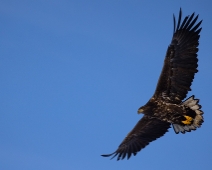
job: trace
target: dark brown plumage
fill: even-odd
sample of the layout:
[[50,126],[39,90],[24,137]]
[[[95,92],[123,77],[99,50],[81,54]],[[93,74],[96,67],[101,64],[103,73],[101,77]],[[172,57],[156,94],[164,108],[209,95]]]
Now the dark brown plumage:
[[151,142],[164,135],[169,130],[171,123],[176,133],[185,133],[200,127],[203,122],[201,107],[198,103],[200,99],[196,99],[192,96],[184,101],[183,101],[189,91],[196,72],[197,72],[198,63],[197,55],[201,28],[198,27],[202,24],[202,20],[196,24],[198,18],[198,14],[194,19],[194,13],[190,16],[185,17],[181,24],[182,11],[180,10],[177,26],[174,16],[174,31],[171,43],[168,47],[164,62],[164,65],[153,97],[143,106],[138,109],[138,113],[143,113],[144,115],[129,134],[126,137],[115,152],[111,154],[103,155],[102,156],[106,157],[113,155],[112,159],[117,156],[117,160],[123,159],[127,156],[128,160],[132,154],[135,155],[142,149]]

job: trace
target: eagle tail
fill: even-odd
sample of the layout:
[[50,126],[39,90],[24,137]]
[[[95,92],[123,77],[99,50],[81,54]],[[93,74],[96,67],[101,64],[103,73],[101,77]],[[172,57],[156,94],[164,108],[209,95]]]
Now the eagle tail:
[[203,116],[203,111],[199,110],[201,109],[201,105],[197,104],[199,103],[199,99],[195,99],[193,94],[192,96],[183,102],[181,104],[187,107],[188,109],[189,107],[188,112],[190,112],[190,109],[194,114],[195,112],[195,115],[190,117],[189,114],[184,117],[188,118],[187,117],[192,119],[191,123],[189,124],[182,125],[176,124],[172,124],[175,132],[177,135],[180,132],[184,134],[186,132],[190,132],[192,130],[196,130],[196,128],[199,128],[202,124],[204,122],[203,118],[202,114]]

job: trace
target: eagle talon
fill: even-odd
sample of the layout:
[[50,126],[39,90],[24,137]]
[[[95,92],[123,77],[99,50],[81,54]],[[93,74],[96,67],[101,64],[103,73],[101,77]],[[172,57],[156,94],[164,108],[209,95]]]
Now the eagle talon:
[[193,119],[192,117],[188,116],[183,116],[187,119],[186,120],[181,122],[186,125],[190,125],[192,123]]

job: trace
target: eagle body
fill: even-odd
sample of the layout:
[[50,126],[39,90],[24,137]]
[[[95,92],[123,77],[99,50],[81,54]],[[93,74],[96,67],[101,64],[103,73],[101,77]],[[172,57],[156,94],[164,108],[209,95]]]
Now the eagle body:
[[156,89],[153,95],[146,104],[138,109],[138,113],[144,113],[143,117],[138,122],[135,126],[128,134],[119,146],[117,150],[111,154],[101,155],[105,157],[113,156],[112,158],[117,156],[117,160],[124,159],[125,157],[130,158],[132,154],[135,155],[142,149],[146,147],[149,143],[164,135],[172,125],[176,134],[190,132],[200,127],[204,121],[203,120],[203,112],[199,103],[199,99],[195,99],[194,95],[186,99],[187,94],[190,89],[195,74],[199,71],[197,70],[198,64],[198,60],[197,56],[200,34],[202,28],[199,28],[202,22],[202,20],[197,23],[198,15],[194,17],[194,13],[190,16],[186,16],[181,23],[182,13],[181,8],[180,10],[177,24],[174,15],[174,30],[171,42],[167,50],[162,71],[157,84]]
[[[185,125],[190,125],[195,122],[194,121],[197,115],[202,114],[201,110],[200,112],[196,111],[199,110],[201,106],[195,103],[196,107],[187,105],[185,103],[177,104],[173,103],[170,101],[165,100],[165,102],[163,99],[157,100],[156,101],[154,97],[150,99],[150,100],[147,104],[143,106],[138,109],[138,113],[142,113],[149,116],[149,117],[153,117],[161,120],[162,121],[168,122],[172,124],[177,124],[182,126],[183,127]],[[201,125],[202,121],[200,119],[197,123]],[[194,100],[193,97],[195,96],[192,96],[191,99]],[[183,133],[184,133],[184,131],[180,131]]]

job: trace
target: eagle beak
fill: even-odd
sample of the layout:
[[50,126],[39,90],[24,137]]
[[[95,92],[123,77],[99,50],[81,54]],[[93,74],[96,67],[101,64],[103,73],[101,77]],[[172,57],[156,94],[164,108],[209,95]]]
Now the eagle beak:
[[138,109],[138,114],[143,113],[144,110],[141,108]]

